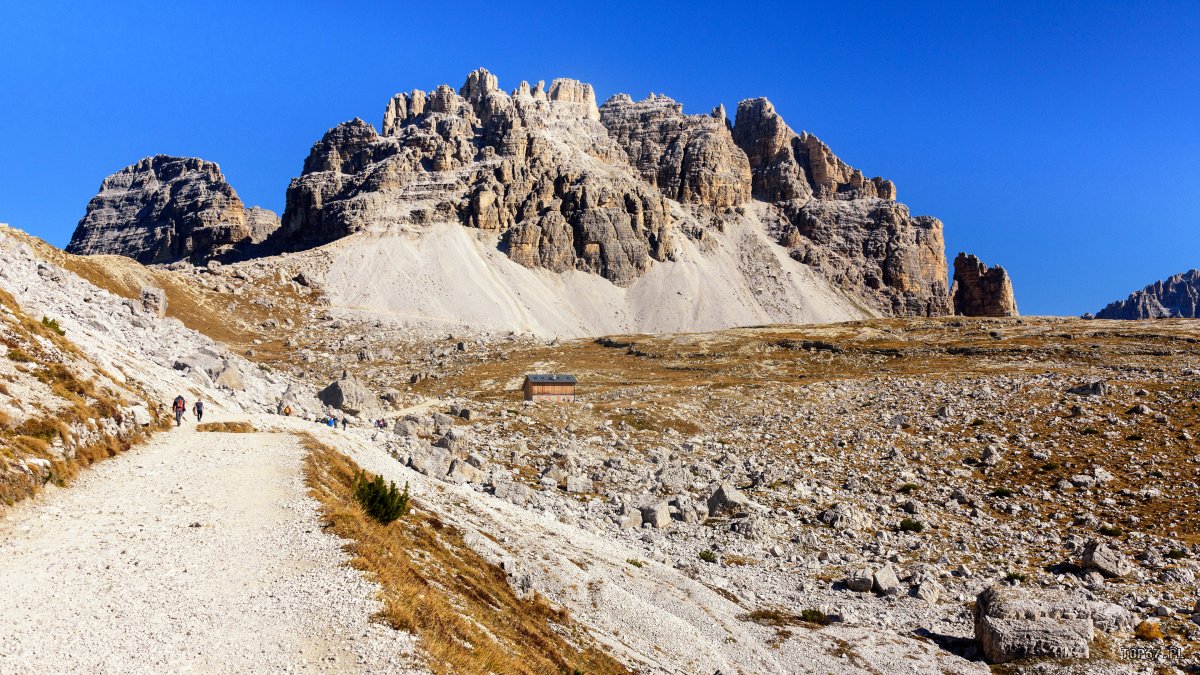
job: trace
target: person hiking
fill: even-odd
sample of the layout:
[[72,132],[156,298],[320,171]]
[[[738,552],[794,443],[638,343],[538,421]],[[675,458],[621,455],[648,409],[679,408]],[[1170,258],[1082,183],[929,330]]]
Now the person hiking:
[[348,423],[347,417],[343,417],[341,421],[342,430],[346,430]]
[[181,426],[182,418],[186,411],[186,402],[183,396],[179,395],[175,399],[172,405],[172,409],[175,416],[177,427]]
[[197,423],[201,422],[204,412],[204,404],[202,400],[197,400],[194,404],[193,408],[193,412],[196,417]]

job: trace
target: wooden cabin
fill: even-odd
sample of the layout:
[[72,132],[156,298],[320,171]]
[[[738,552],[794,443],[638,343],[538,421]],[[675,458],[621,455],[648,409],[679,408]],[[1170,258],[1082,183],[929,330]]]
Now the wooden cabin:
[[523,383],[524,401],[562,401],[571,402],[575,401],[577,380],[574,375],[556,374],[527,374]]

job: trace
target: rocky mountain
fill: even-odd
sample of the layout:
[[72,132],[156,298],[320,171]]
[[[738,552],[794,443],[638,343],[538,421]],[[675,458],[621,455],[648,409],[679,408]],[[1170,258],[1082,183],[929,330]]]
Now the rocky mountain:
[[105,178],[98,193],[88,204],[86,214],[79,223],[66,250],[78,254],[115,254],[133,258],[145,264],[162,263],[184,260],[199,263],[245,251],[252,245],[262,241],[279,225],[274,212],[256,207],[246,208],[235,191],[227,182],[217,164],[200,159],[158,155],[144,159]]
[[290,184],[282,226],[275,239],[281,250],[308,248],[357,232],[413,230],[443,220],[496,233],[498,248],[520,265],[557,271],[576,269],[597,274],[620,286],[628,286],[654,264],[673,260],[680,239],[697,242],[737,221],[759,219],[791,256],[876,312],[903,315],[934,315],[950,313],[941,222],[929,217],[913,217],[896,199],[895,185],[881,178],[868,178],[839,159],[813,135],[793,133],[765,98],[740,103],[735,124],[730,124],[720,106],[707,115],[686,115],[673,99],[653,95],[639,102],[618,94],[597,108],[591,85],[565,79],[503,92],[494,76],[481,68],[456,92],[449,87],[398,94],[387,104],[381,134],[359,119],[334,127],[312,148],[302,175]]
[[1096,318],[1134,320],[1164,318],[1200,318],[1200,270],[1193,269],[1156,282],[1132,294],[1124,300],[1113,302],[1097,313]]
[[955,314],[961,316],[994,317],[1018,317],[1018,312],[1011,282],[1006,270],[998,265],[990,268],[975,256],[960,252],[955,260],[952,293]]
[[386,104],[381,130],[358,118],[338,125],[312,146],[301,172],[288,187],[283,217],[244,207],[215,164],[196,159],[151,157],[106,179],[68,247],[76,253],[119,253],[146,263],[208,260],[331,249],[313,258],[311,271],[332,303],[428,321],[476,325],[483,302],[485,328],[565,335],[715,329],[738,325],[833,321],[875,316],[934,316],[952,313],[941,221],[911,214],[888,179],[867,176],[843,161],[813,134],[793,131],[764,97],[741,102],[731,123],[721,105],[706,114],[685,114],[681,103],[654,93],[639,102],[621,93],[598,106],[592,86],[568,78],[502,91],[495,75],[479,68],[456,90],[447,85],[397,94]]

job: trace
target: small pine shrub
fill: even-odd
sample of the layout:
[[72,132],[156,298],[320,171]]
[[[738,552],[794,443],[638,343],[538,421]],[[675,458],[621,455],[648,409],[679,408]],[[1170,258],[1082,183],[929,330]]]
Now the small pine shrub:
[[1044,465],[1041,468],[1042,471],[1049,472],[1054,471],[1060,468],[1059,464],[1055,462],[1049,462]]
[[1173,549],[1166,553],[1166,557],[1173,560],[1177,560],[1185,558],[1188,554],[1182,549]]
[[699,557],[702,561],[710,563],[715,563],[717,559],[716,554],[710,550],[703,550],[699,552]]
[[1105,536],[1116,537],[1120,536],[1123,532],[1121,528],[1112,526],[1101,526],[1098,531],[1101,534]]
[[905,518],[901,520],[899,527],[900,531],[920,533],[925,529],[925,524],[919,521],[913,519]]
[[40,322],[46,328],[60,336],[65,336],[66,332],[59,324],[56,319],[52,319],[45,315]]
[[1127,436],[1125,440],[1130,441],[1142,441],[1145,439],[1141,434],[1135,433]]
[[376,475],[373,480],[368,479],[365,473],[360,472],[354,479],[354,490],[355,496],[366,512],[382,524],[388,524],[407,514],[409,510],[409,490],[407,482],[402,493],[397,489],[394,482],[385,483],[382,476]]
[[1005,580],[1011,582],[1025,582],[1027,579],[1027,575],[1017,572],[1011,572],[1006,575]]
[[897,492],[907,495],[917,490],[920,487],[914,483],[905,483],[898,488]]
[[1164,476],[1163,472],[1159,470],[1154,470],[1150,472],[1150,476],[1157,478],[1163,478]]
[[801,610],[799,617],[804,622],[825,626],[830,624],[830,620],[827,614],[818,609],[810,609]]
[[1082,435],[1099,435],[1100,432],[1094,428],[1089,427],[1082,429],[1079,433]]
[[1012,489],[1004,487],[994,489],[990,494],[994,497],[1003,498],[1008,498],[1013,496],[1014,492]]
[[642,568],[646,564],[639,560],[635,559],[627,559],[626,562],[631,565],[638,568]]

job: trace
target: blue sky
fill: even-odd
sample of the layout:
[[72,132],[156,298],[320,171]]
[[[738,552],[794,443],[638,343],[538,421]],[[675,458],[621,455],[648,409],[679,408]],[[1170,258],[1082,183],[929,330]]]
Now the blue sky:
[[236,3],[4,3],[0,20],[0,219],[63,246],[104,176],[152,153],[195,155],[217,162],[245,201],[282,212],[287,181],[298,174],[310,146],[329,127],[357,115],[378,126],[385,104],[394,91],[461,83],[470,69],[487,66],[508,90],[520,81],[569,76],[593,83],[601,100],[616,92],[669,94],[694,113],[754,96],[768,96],[793,128],[817,134],[852,166],[896,181],[901,202],[945,221],[948,257],[963,249],[1009,269],[1024,314],[1074,314],[1095,310],[1156,279],[1200,265],[1200,2],[1126,3],[755,3],[507,3],[274,3],[245,1]]

